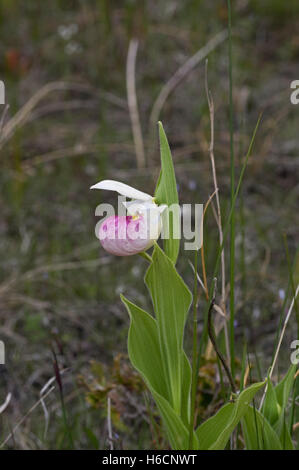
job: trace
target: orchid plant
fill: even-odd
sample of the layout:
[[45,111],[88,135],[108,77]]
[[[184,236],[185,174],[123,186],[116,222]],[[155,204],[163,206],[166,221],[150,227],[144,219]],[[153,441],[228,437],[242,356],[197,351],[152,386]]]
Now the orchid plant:
[[[195,400],[191,399],[191,390],[196,390],[197,382],[197,361],[192,361],[192,367],[183,347],[185,326],[191,304],[196,302],[187,286],[178,273],[175,266],[179,252],[179,240],[173,236],[174,230],[180,222],[179,217],[167,209],[173,204],[178,204],[177,184],[170,150],[163,126],[159,122],[159,128],[161,159],[161,170],[154,196],[145,193],[117,181],[105,180],[91,187],[95,189],[112,190],[133,200],[126,204],[127,216],[112,216],[105,219],[100,228],[99,237],[103,248],[110,253],[119,256],[126,256],[144,252],[153,246],[153,255],[146,254],[149,264],[145,277],[145,283],[151,296],[154,315],[147,312],[122,295],[120,296],[130,316],[130,326],[128,336],[128,351],[131,362],[143,378],[156,404],[172,448],[183,450],[225,449],[234,429],[242,421],[248,448],[254,440],[256,416],[251,404],[256,393],[264,387],[267,381],[255,383],[239,392],[231,393],[229,402],[222,407],[216,414],[197,427],[194,418]],[[267,398],[263,410],[258,415],[259,426],[263,421],[262,412],[278,422],[278,411],[274,413],[270,405],[273,401],[269,395],[273,391],[268,381]],[[169,237],[163,240],[163,250],[157,243],[165,218],[169,219]],[[270,425],[264,429],[272,437],[275,432]],[[278,398],[283,394],[281,386],[278,392]]]

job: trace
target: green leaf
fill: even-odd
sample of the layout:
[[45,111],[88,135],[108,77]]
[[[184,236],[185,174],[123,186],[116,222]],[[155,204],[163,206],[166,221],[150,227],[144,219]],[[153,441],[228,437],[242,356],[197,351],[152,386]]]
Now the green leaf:
[[131,319],[128,337],[128,351],[130,359],[133,365],[142,376],[149,388],[169,400],[169,392],[163,371],[162,364],[163,364],[160,350],[156,320],[145,311],[140,308],[121,295],[121,300],[125,305]]
[[152,257],[152,262],[145,276],[145,281],[151,295],[156,315],[161,353],[166,371],[166,381],[170,384],[172,396],[171,403],[178,414],[181,414],[181,409],[183,374],[182,367],[183,345],[183,338],[184,328],[188,311],[192,300],[192,296],[188,288],[182,279],[178,274],[173,263],[160,248],[156,243]]
[[278,420],[279,416],[279,410],[280,408],[278,403],[276,394],[274,388],[270,379],[269,379],[267,383],[267,389],[265,397],[265,401],[264,403],[262,412],[265,417],[269,422],[272,425]]
[[286,417],[286,409],[294,382],[294,377],[296,369],[296,365],[291,365],[287,373],[278,385],[274,387],[269,379],[267,389],[264,406],[262,410],[263,414],[275,431],[280,441],[282,448],[288,450],[293,450],[294,446],[293,445],[288,423]]
[[286,418],[284,413],[282,413],[278,421],[274,426],[274,428],[280,440],[281,444],[283,450],[294,450],[294,447],[290,433],[288,422]]
[[241,392],[234,403],[229,403],[223,406],[217,413],[217,414],[210,418],[196,429],[196,433],[199,443],[199,450],[223,450],[226,446],[230,436],[236,426],[248,410],[250,402],[251,402],[257,392],[264,386],[266,382],[261,382],[254,384]]
[[[168,436],[171,446],[174,450],[187,450],[189,442],[189,432],[183,422],[179,415],[176,413],[167,400],[153,391],[152,392],[153,396],[156,402],[166,428]],[[196,448],[198,444],[196,435],[194,433],[194,439]]]
[[[196,433],[199,443],[199,450],[209,450],[213,444],[217,441],[223,432],[226,427],[227,423],[230,421],[234,411],[234,403],[228,403],[221,408],[217,413],[202,424],[199,427],[196,431]],[[219,449],[224,449],[226,445],[228,438],[232,431],[230,431],[225,442],[221,442]]]
[[265,417],[256,409],[250,406],[247,411],[242,420],[242,425],[246,447],[247,450],[281,450],[282,448],[279,438],[273,428]]
[[[162,213],[163,225],[163,231],[167,233],[168,237],[164,239],[164,249],[166,253],[173,262],[176,263],[179,251],[180,239],[180,220],[179,203],[176,180],[172,157],[167,138],[161,122],[159,122],[160,153],[161,157],[161,170],[155,192],[155,199],[158,204],[165,204],[169,207]],[[176,209],[172,210],[168,209],[174,204],[175,204]]]
[[[155,319],[146,312],[126,299],[124,296],[120,296],[127,309],[130,317],[130,326],[128,338],[128,350],[130,359],[133,365],[143,378],[154,398],[163,420],[172,448],[178,450],[184,450],[188,448],[188,442],[189,434],[187,428],[179,415],[174,410],[169,402],[169,393],[165,379],[165,375],[163,371],[162,358],[160,350],[157,323]],[[188,367],[186,363],[187,358],[181,356],[184,363],[184,371],[183,376],[186,382],[186,388],[190,387]],[[197,446],[197,439],[194,434],[194,441]]]
[[294,378],[297,366],[295,365],[291,365],[286,375],[285,376],[278,385],[274,388],[279,406],[280,406],[281,412],[284,410],[288,402],[292,388],[294,380]]

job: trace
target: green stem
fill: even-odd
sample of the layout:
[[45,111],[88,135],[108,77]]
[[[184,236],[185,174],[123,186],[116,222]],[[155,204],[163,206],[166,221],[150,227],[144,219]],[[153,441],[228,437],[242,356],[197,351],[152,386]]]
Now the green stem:
[[196,249],[194,257],[194,277],[193,300],[193,342],[192,365],[192,373],[191,396],[191,410],[190,417],[189,440],[189,450],[193,450],[193,442],[194,422],[196,402],[197,378],[197,314],[198,292],[197,272],[198,266],[198,252]]
[[[229,47],[229,116],[230,138],[230,170],[231,168],[230,179],[231,197],[230,199],[232,208],[235,189],[235,169],[234,146],[233,115],[233,102],[232,91],[233,87],[232,72],[232,38],[231,31],[232,27],[231,20],[232,19],[231,4],[230,0],[228,0],[228,17]],[[230,338],[230,347],[231,369],[232,376],[234,377],[235,373],[234,348],[235,350],[234,341],[234,319],[235,315],[234,304],[235,297],[234,288],[235,266],[235,214],[233,210],[230,225],[230,318],[229,322]]]
[[145,252],[141,252],[139,253],[137,254],[151,263],[152,262],[152,258]]

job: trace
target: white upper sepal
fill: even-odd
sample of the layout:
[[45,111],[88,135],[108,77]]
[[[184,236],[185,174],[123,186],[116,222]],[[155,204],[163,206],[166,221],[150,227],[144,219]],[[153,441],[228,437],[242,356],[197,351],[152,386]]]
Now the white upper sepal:
[[122,195],[129,198],[136,199],[142,201],[148,201],[153,199],[151,195],[140,191],[130,186],[118,181],[112,180],[104,180],[90,187],[90,189],[103,189],[117,192]]

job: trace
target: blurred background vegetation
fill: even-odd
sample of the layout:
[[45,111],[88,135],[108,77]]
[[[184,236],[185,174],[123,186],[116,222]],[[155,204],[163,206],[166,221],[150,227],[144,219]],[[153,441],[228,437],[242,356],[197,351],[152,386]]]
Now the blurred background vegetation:
[[[0,367],[0,404],[10,391],[12,397],[7,409],[0,416],[0,439],[6,449],[109,448],[106,419],[108,396],[111,402],[114,446],[118,448],[158,448],[164,445],[154,409],[137,374],[132,370],[126,357],[127,314],[119,301],[119,294],[124,293],[139,305],[150,309],[149,297],[143,284],[146,262],[138,257],[114,258],[101,250],[93,230],[97,221],[93,211],[100,202],[116,202],[116,195],[89,191],[91,185],[104,178],[117,179],[152,193],[159,170],[158,134],[150,121],[153,105],[162,88],[182,65],[227,26],[227,2],[220,0],[143,0],[63,0],[39,1],[2,0],[0,6],[0,77],[5,83],[8,108],[4,114],[0,146],[1,165],[0,180],[0,338],[6,345],[6,365]],[[298,130],[299,108],[290,103],[290,82],[299,78],[299,4],[297,0],[235,0],[233,4],[233,65],[235,121],[235,145],[237,161],[241,162],[260,112],[263,117],[237,208],[236,268],[236,323],[237,347],[240,359],[245,339],[253,362],[252,380],[266,373],[270,363],[278,325],[292,292],[289,280],[291,270],[295,283],[299,281],[299,259],[297,251],[299,237]],[[210,128],[209,113],[204,85],[205,65],[204,59],[186,75],[166,100],[160,114],[173,152],[181,203],[204,203],[214,190],[209,155]],[[209,55],[208,75],[215,106],[215,156],[224,218],[229,206],[229,157],[227,40],[223,40]],[[129,43],[132,38],[139,40],[136,62],[136,89],[146,157],[146,168],[137,166],[127,99],[126,66]],[[221,403],[213,362],[207,361],[200,379],[201,420],[205,418]],[[217,228],[211,210],[206,216],[205,243],[207,269],[211,276],[218,240]],[[289,343],[298,336],[295,315],[289,327],[279,365],[282,372],[289,368]],[[188,262],[191,253],[182,251],[178,267],[188,285],[192,287],[192,271]],[[46,383],[47,398],[40,403],[41,392]]]

